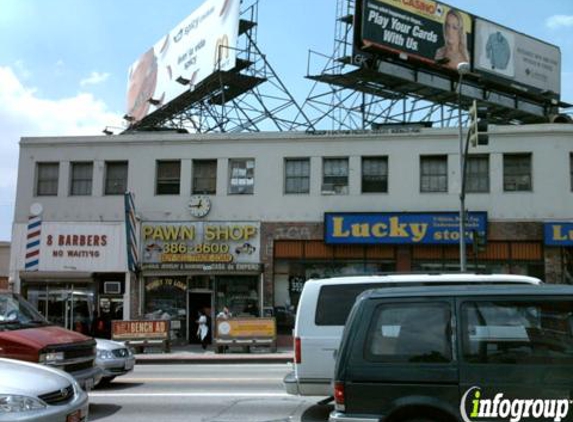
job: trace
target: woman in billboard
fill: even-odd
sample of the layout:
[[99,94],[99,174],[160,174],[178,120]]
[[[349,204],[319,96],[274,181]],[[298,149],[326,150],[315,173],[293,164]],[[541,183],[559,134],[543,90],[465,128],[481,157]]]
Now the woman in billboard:
[[440,48],[436,51],[435,60],[444,63],[445,67],[455,70],[460,62],[465,62],[469,63],[469,54],[467,49],[466,34],[462,17],[458,11],[450,8],[445,17],[443,30],[444,34],[444,46]]

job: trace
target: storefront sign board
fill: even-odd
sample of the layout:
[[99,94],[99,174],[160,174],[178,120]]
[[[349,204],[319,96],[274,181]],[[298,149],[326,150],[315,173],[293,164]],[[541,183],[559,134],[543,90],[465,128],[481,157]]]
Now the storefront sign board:
[[[439,212],[437,213],[325,213],[325,243],[333,244],[459,244],[459,214],[451,212]],[[476,232],[483,236],[487,235],[487,212],[469,212],[466,223],[466,243],[472,243],[472,233]]]
[[545,223],[544,228],[544,241],[545,245],[552,246],[573,246],[573,222],[553,222],[551,223]]

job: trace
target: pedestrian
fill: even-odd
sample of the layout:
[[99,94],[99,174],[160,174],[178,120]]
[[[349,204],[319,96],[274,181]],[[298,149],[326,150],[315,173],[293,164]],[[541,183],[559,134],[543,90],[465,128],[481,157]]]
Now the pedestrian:
[[219,319],[228,319],[232,317],[232,315],[227,306],[224,306],[222,310],[217,314],[216,318]]
[[209,328],[207,322],[207,317],[202,309],[199,313],[199,317],[196,322],[198,325],[197,335],[201,342],[201,345],[204,351],[207,349],[208,338]]

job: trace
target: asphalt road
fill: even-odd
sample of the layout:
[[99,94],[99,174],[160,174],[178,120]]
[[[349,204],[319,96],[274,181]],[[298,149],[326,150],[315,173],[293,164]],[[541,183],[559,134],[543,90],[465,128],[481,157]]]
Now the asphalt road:
[[132,373],[116,379],[109,386],[98,388],[90,393],[90,421],[139,422],[181,421],[218,422],[314,422],[327,420],[331,406],[316,404],[322,397],[299,397],[287,395],[284,391],[282,384],[283,376],[291,370],[289,364],[206,364],[198,365],[184,364],[182,365],[138,365]]

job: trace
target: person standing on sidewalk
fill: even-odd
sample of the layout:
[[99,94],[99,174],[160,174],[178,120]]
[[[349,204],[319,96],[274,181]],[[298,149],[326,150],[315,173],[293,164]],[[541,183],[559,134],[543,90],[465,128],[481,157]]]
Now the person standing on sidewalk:
[[199,317],[196,322],[198,325],[197,335],[201,342],[201,345],[204,351],[207,349],[208,339],[209,328],[207,322],[207,317],[202,309],[199,313]]

